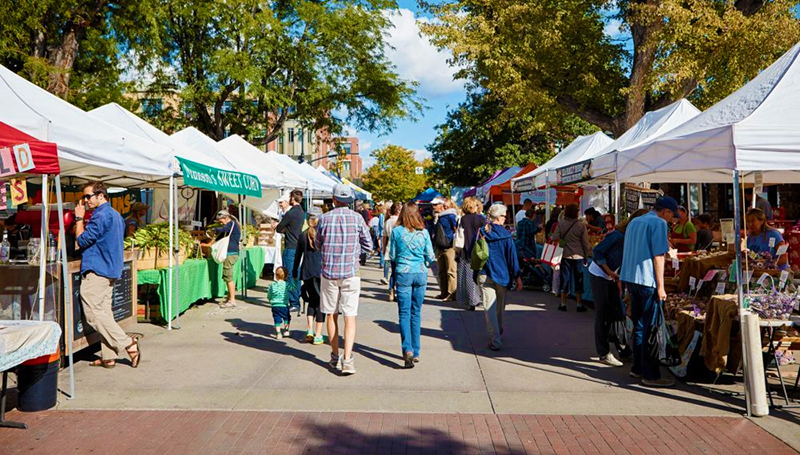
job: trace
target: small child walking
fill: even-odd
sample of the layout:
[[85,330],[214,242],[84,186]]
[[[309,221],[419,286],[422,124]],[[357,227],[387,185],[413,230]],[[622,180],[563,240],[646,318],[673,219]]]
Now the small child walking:
[[286,281],[287,273],[286,267],[278,267],[275,271],[275,281],[268,287],[268,298],[270,302],[276,331],[276,338],[281,339],[285,336],[290,336],[290,325],[291,319],[290,310],[288,304],[288,295],[287,291],[294,286]]

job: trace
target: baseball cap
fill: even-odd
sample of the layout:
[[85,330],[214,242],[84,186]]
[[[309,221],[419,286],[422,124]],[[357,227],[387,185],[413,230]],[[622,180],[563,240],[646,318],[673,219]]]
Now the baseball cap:
[[288,192],[284,192],[284,193],[279,199],[278,197],[278,202],[289,202],[290,198],[290,193]]
[[673,214],[678,215],[678,205],[677,201],[673,198],[668,196],[664,196],[656,200],[656,205],[666,209],[669,209]]
[[333,189],[333,198],[340,202],[345,203],[352,203],[354,199],[354,195],[352,190],[349,186],[340,183],[335,185]]
[[230,213],[226,210],[221,210],[217,213],[216,218],[218,220],[222,218],[229,218],[231,217]]
[[442,204],[445,202],[444,199],[443,199],[439,197],[435,197],[431,202],[431,205],[435,205]]

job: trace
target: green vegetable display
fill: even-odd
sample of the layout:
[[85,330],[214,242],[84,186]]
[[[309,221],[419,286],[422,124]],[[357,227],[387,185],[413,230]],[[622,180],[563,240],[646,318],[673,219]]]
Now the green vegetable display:
[[[130,249],[134,246],[147,252],[154,249],[158,251],[168,251],[170,242],[169,233],[169,223],[155,223],[137,229],[134,235],[125,239],[124,243],[125,249]],[[190,234],[182,229],[178,229],[178,236],[179,248],[183,249],[187,256],[191,256],[194,248],[194,240]]]

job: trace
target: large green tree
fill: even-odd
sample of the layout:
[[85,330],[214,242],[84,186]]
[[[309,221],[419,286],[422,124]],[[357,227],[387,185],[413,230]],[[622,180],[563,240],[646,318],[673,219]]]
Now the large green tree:
[[556,146],[570,141],[580,134],[588,134],[595,129],[574,117],[559,118],[547,127],[547,132],[530,132],[537,129],[530,126],[532,115],[513,116],[502,122],[495,121],[504,116],[504,103],[495,99],[490,99],[483,93],[474,93],[469,95],[467,100],[448,113],[445,123],[437,126],[438,134],[433,143],[428,146],[436,163],[433,172],[452,186],[472,186],[486,179],[496,170],[511,166],[524,166],[530,163],[542,164],[552,157]]
[[[370,167],[362,177],[363,185],[365,189],[373,193],[373,200],[388,200],[406,202],[424,190],[425,190],[428,177],[424,171],[426,166],[431,165],[430,161],[424,163],[417,161],[413,151],[396,145],[388,145],[370,153],[376,159],[376,163]],[[423,174],[415,173],[418,167],[423,167]]]
[[152,27],[154,16],[154,0],[8,0],[0,2],[0,63],[53,93],[85,109],[93,108],[112,101],[131,105],[133,101],[122,96],[125,92],[133,86],[122,79],[123,69],[118,56],[132,50],[145,57],[158,47]]
[[[530,128],[546,129],[554,118],[569,112],[619,137],[648,111],[661,108],[685,96],[703,110],[737,89],[800,39],[800,23],[795,15],[799,0],[625,0],[621,1],[599,0],[534,1],[524,0],[445,0],[430,7],[438,19],[422,27],[437,45],[453,51],[453,63],[461,67],[460,76],[469,79],[474,87],[484,87],[492,96],[504,101],[506,108],[498,123],[520,115],[533,114],[536,121],[529,123]],[[615,40],[603,30],[612,21],[618,21],[629,39]]]
[[179,92],[189,122],[214,139],[222,139],[226,133],[240,134],[259,144],[277,139],[286,120],[293,119],[305,127],[317,130],[326,128],[336,134],[345,123],[362,130],[391,131],[397,119],[413,117],[422,107],[416,97],[414,84],[400,79],[385,54],[385,36],[391,24],[384,11],[396,7],[395,2],[387,0],[341,0],[321,2],[317,0],[272,1],[254,0],[158,0],[161,5],[159,9],[159,27],[163,49],[160,64],[154,71],[157,76],[156,91]]

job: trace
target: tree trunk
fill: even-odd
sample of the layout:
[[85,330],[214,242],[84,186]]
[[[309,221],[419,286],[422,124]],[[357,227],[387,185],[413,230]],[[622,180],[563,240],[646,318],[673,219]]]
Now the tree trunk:
[[[650,42],[650,37],[662,26],[660,21],[652,21],[646,25],[634,20],[631,24],[631,31],[633,43],[633,59],[629,86],[626,98],[626,112],[617,126],[622,131],[618,134],[623,134],[639,120],[646,114],[646,104],[649,90],[648,75],[652,70],[656,56],[656,48],[654,43]],[[651,0],[641,3],[653,3]]]
[[83,36],[85,29],[73,23],[68,23],[65,27],[65,32],[60,46],[49,48],[50,54],[49,62],[54,68],[50,75],[47,90],[61,98],[65,98],[69,91],[69,82],[70,76],[79,48],[79,41]]

